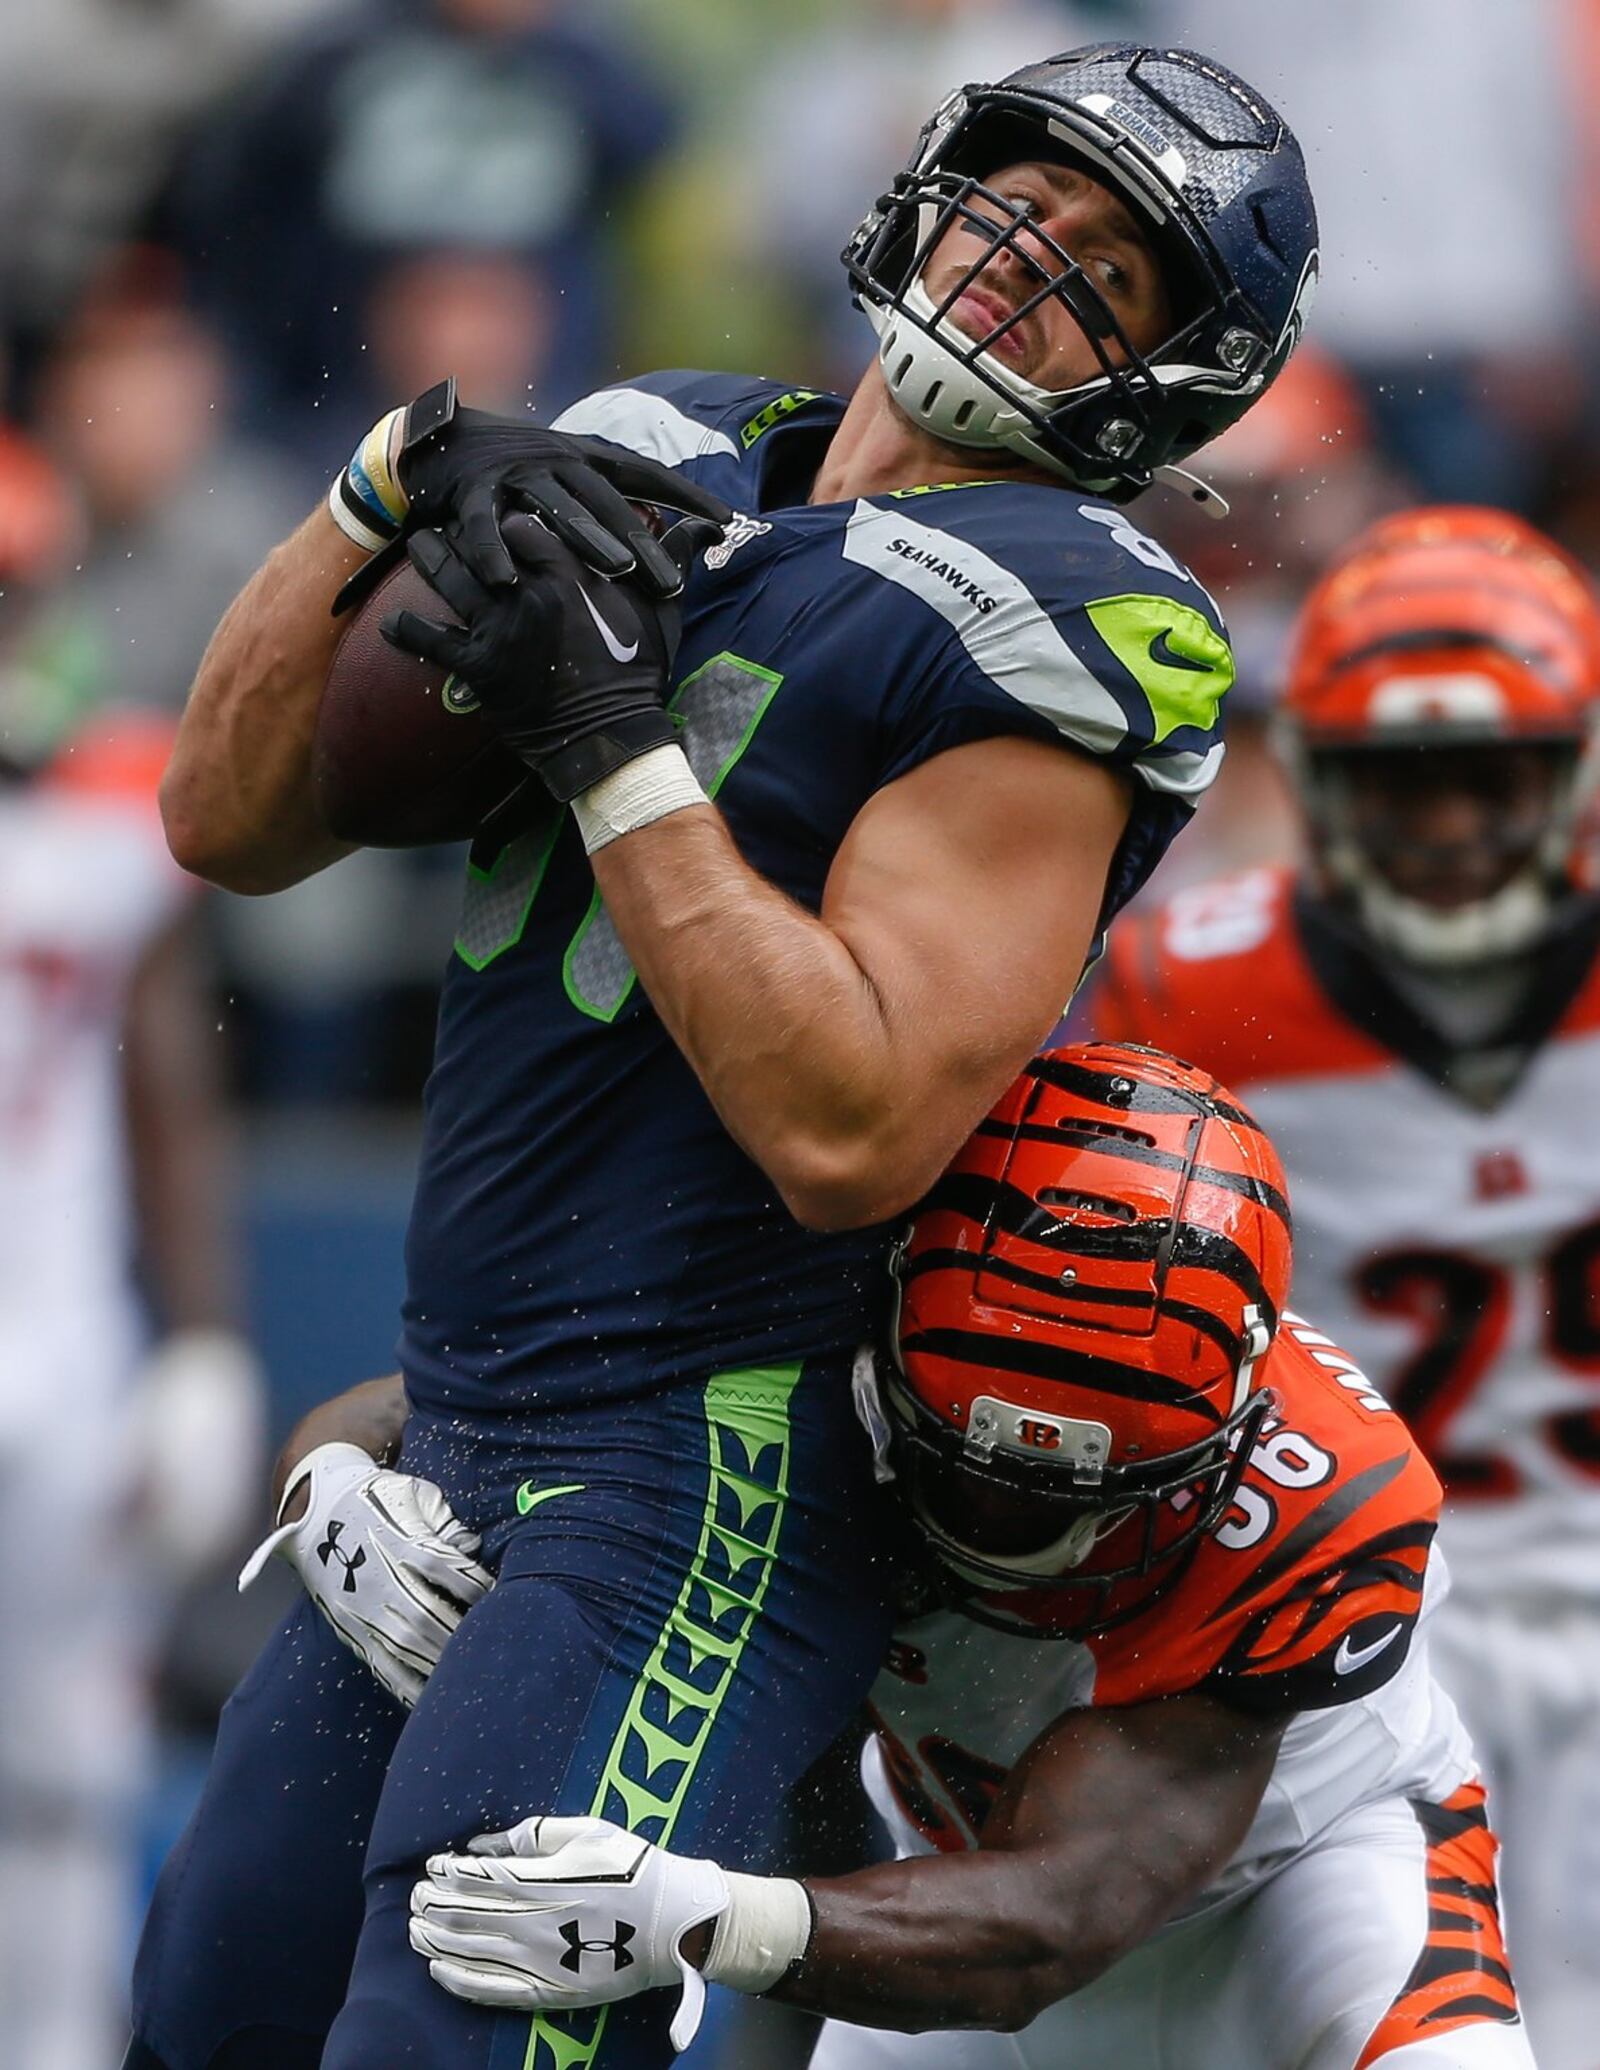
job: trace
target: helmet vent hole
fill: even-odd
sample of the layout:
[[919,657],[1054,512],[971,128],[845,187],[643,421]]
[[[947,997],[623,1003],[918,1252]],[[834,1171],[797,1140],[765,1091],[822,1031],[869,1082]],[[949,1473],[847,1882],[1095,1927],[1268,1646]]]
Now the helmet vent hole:
[[958,407],[951,427],[957,431],[965,429],[971,420],[977,406],[976,398],[969,398]]
[[1136,1209],[1126,1202],[1073,1189],[1059,1188],[1046,1188],[1039,1191],[1037,1198],[1041,1205],[1065,1207],[1096,1214],[1121,1223],[1133,1223],[1138,1219]]
[[900,362],[892,378],[892,385],[898,389],[905,381],[913,364],[914,354],[908,352]]
[[928,389],[922,400],[921,407],[924,412],[930,412],[934,407],[942,391],[943,383],[936,380]]
[[1058,1132],[1070,1137],[1101,1137],[1129,1143],[1141,1148],[1152,1149],[1156,1147],[1155,1138],[1146,1132],[1112,1122],[1078,1117],[1069,1117],[1057,1123]]

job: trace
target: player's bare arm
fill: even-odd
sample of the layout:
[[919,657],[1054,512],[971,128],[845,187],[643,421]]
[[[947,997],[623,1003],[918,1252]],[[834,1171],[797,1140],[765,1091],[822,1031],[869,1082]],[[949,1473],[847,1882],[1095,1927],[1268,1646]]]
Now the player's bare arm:
[[295,1424],[279,1452],[273,1468],[271,1492],[274,1510],[287,1519],[304,1515],[306,1495],[301,1490],[285,1505],[284,1490],[292,1474],[311,1453],[323,1444],[340,1443],[360,1447],[377,1465],[390,1466],[397,1456],[408,1412],[402,1376],[397,1372],[357,1384],[309,1410]]
[[202,659],[162,787],[161,804],[169,844],[180,865],[229,891],[266,894],[299,881],[351,852],[321,825],[310,786],[309,761],[318,703],[341,626],[331,611],[339,590],[370,556],[342,535],[324,510],[317,510],[270,555],[225,614]]
[[[1246,1717],[1198,1691],[1124,1708],[1068,1712],[1015,1765],[972,1852],[917,1857],[805,1883],[730,1875],[647,1844],[603,1820],[529,1819],[509,1833],[474,1841],[470,1855],[435,1857],[413,1895],[411,1941],[443,1988],[481,2002],[520,2007],[560,2002],[563,1987],[534,1982],[554,1911],[580,1907],[579,1885],[594,1884],[595,1916],[639,1918],[636,1976],[584,1978],[565,1987],[574,2005],[684,1980],[689,2009],[699,2000],[695,1971],[830,2017],[903,2031],[961,2028],[1014,2031],[1099,1976],[1211,1882],[1248,1833],[1272,1772],[1287,1717]],[[722,1942],[712,1957],[713,1923]]]
[[1038,741],[1001,737],[952,750],[883,789],[857,817],[831,869],[820,915],[809,914],[746,865],[713,809],[682,811],[610,844],[595,856],[597,884],[652,1001],[736,1139],[772,1176],[798,1220],[830,1228],[882,1221],[908,1206],[932,1182],[978,1117],[1012,1078],[1069,997],[1093,935],[1108,865],[1127,813],[1127,781],[1106,767]]
[[727,513],[724,503],[651,462],[616,447],[459,407],[450,381],[379,419],[333,486],[328,501],[270,556],[226,614],[203,659],[163,789],[163,812],[173,853],[185,867],[234,892],[265,893],[296,883],[351,851],[320,820],[310,780],[311,747],[322,689],[345,622],[334,611],[346,584],[415,525],[451,521],[480,566],[510,577],[498,521],[511,507],[531,511],[600,576],[630,575],[653,597],[676,588],[680,575],[627,497],[658,498],[712,520]]
[[1015,2029],[1098,1976],[1213,1880],[1248,1830],[1269,1779],[1286,1719],[1248,1718],[1204,1694],[1192,1693],[1149,1704],[1069,1713],[1040,1738],[1011,1772],[973,1853],[913,1858],[807,1884],[816,1923],[806,1956],[773,1994],[822,2014],[911,2031],[952,2026]]

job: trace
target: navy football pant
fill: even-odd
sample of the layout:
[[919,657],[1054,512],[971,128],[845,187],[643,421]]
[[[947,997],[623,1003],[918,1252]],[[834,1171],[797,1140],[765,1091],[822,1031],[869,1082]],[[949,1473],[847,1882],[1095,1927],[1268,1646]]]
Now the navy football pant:
[[478,2011],[441,1992],[405,1940],[409,1893],[427,1855],[537,1812],[598,1813],[682,1851],[765,1870],[785,1795],[859,1704],[883,1656],[889,1625],[886,1520],[865,1440],[851,1416],[848,1375],[835,1363],[724,1374],[642,1401],[524,1421],[503,1431],[412,1416],[401,1465],[438,1482],[482,1537],[498,1585],[461,1623],[414,1714],[389,1699],[307,1603],[288,1618],[224,1711],[206,1794],[159,1882],[134,1974],[136,2048],[177,2070],[654,2070],[673,2061],[666,2033],[675,1995],[662,1990],[597,2012],[535,2018]]

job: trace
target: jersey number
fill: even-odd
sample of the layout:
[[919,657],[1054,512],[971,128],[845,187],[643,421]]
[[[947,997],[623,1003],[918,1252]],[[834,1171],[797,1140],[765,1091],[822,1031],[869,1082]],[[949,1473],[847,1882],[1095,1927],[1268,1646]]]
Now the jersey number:
[[[705,664],[679,686],[668,707],[681,724],[682,747],[707,798],[714,798],[745,752],[783,677],[725,652]],[[470,864],[455,953],[479,971],[522,939],[565,815],[557,815],[543,827],[508,844],[487,871]],[[634,988],[635,972],[597,890],[565,953],[562,973],[568,997],[581,1013],[605,1022],[614,1020]]]
[[[1389,1396],[1428,1454],[1448,1492],[1456,1498],[1501,1497],[1516,1493],[1520,1479],[1514,1463],[1498,1454],[1452,1451],[1448,1444],[1449,1427],[1501,1353],[1510,1323],[1513,1285],[1509,1269],[1471,1254],[1419,1248],[1383,1254],[1367,1262],[1355,1275],[1356,1291],[1370,1312],[1411,1321],[1423,1332],[1419,1347],[1398,1373]],[[1600,1381],[1600,1218],[1575,1229],[1538,1263],[1539,1297],[1548,1354],[1566,1369]],[[1559,1456],[1586,1474],[1600,1475],[1600,1408],[1554,1413],[1545,1419],[1545,1433]]]

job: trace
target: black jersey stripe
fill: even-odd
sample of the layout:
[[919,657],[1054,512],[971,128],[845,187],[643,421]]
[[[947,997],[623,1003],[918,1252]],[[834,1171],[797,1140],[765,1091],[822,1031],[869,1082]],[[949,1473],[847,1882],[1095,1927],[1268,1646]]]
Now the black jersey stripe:
[[1430,1848],[1436,1848],[1488,1824],[1486,1802],[1482,1797],[1466,1805],[1454,1807],[1419,1798],[1408,1800],[1415,1817],[1423,1829]]
[[902,1339],[902,1354],[941,1357],[977,1368],[1060,1381],[1124,1398],[1189,1409],[1219,1427],[1224,1419],[1219,1408],[1189,1385],[1137,1367],[1060,1347],[945,1326],[910,1331]]

